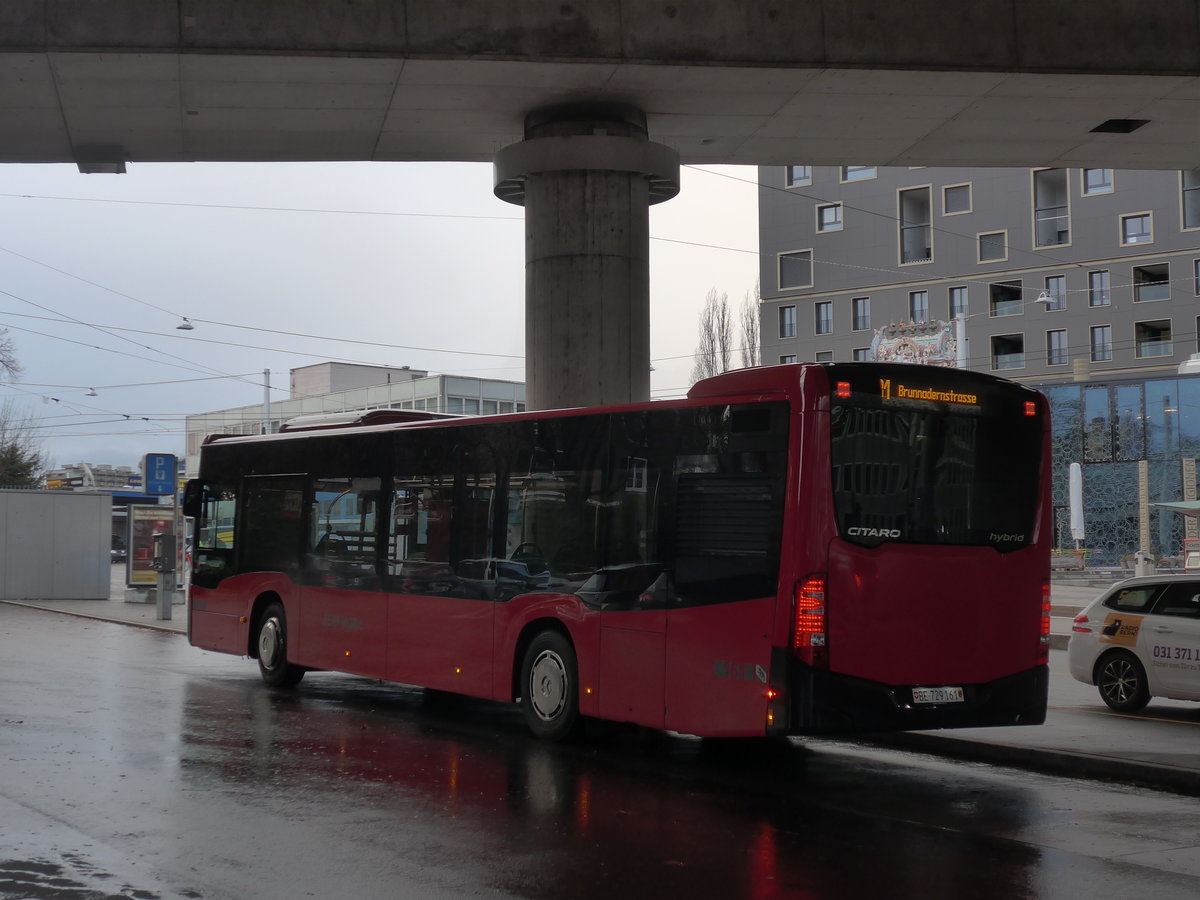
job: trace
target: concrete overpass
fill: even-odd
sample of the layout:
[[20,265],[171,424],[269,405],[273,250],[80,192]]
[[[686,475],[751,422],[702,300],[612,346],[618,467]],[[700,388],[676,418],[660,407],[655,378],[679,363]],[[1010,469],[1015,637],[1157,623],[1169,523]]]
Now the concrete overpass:
[[979,0],[955,5],[936,0],[688,0],[645,2],[630,0],[288,0],[9,0],[0,6],[0,162],[71,162],[88,172],[121,171],[129,161],[451,160],[496,162],[498,196],[527,206],[527,376],[532,407],[640,399],[649,391],[647,206],[676,192],[678,160],[691,163],[1200,168],[1200,3],[1195,0]]

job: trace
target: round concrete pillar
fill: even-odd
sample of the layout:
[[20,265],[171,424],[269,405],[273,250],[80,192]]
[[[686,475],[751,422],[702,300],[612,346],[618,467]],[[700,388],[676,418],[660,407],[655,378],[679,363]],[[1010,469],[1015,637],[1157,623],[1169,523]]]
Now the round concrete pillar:
[[501,150],[495,158],[495,194],[526,209],[526,404],[531,410],[622,403],[649,399],[649,265],[648,206],[678,194],[678,153],[647,139],[644,116],[637,109],[619,104],[575,104],[536,111],[525,119],[525,141]]

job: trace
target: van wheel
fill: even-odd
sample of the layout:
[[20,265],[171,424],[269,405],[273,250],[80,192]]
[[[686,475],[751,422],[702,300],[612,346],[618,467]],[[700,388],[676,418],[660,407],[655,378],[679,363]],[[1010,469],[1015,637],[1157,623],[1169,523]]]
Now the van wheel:
[[1104,702],[1115,711],[1124,712],[1133,712],[1144,708],[1150,700],[1144,668],[1132,654],[1124,651],[1117,651],[1104,656],[1097,665],[1094,675],[1094,681]]
[[550,741],[563,741],[575,733],[579,722],[576,654],[570,641],[558,631],[546,630],[535,636],[525,653],[521,669],[521,705],[528,726],[537,737]]
[[259,621],[256,643],[259,667],[262,678],[269,685],[276,687],[286,687],[295,685],[304,677],[305,669],[288,662],[286,621],[282,604],[273,603],[266,607]]

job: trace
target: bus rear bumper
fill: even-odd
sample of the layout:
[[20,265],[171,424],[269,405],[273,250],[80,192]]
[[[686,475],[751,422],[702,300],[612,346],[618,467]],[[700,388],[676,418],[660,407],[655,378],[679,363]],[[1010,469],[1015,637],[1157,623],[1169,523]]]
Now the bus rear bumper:
[[961,685],[964,699],[955,702],[921,703],[914,701],[914,685],[888,685],[811,668],[790,658],[787,665],[785,715],[776,717],[772,733],[791,734],[917,730],[1043,724],[1046,714],[1049,667],[1044,665],[986,683]]

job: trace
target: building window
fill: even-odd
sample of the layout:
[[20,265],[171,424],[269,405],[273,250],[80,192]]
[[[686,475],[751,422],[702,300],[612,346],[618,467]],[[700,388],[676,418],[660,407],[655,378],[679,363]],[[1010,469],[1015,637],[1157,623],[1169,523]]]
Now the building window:
[[1044,169],[1033,172],[1034,213],[1035,247],[1059,246],[1070,242],[1067,173],[1066,169]]
[[1169,319],[1135,323],[1135,354],[1137,358],[1145,358],[1170,356],[1172,352],[1171,324]]
[[1045,281],[1045,292],[1049,300],[1045,304],[1045,309],[1052,311],[1060,311],[1066,308],[1065,276],[1046,276]]
[[814,361],[818,363],[826,363],[833,362],[833,351],[820,351],[815,353],[814,357]]
[[1147,212],[1132,214],[1120,216],[1121,238],[1122,245],[1128,245],[1152,242],[1152,214]]
[[930,187],[901,190],[898,195],[899,201],[899,236],[901,252],[900,264],[932,261]]
[[852,350],[852,355],[853,361],[871,361],[870,348],[856,348]]
[[853,330],[858,331],[869,330],[871,326],[870,301],[870,297],[858,297],[852,299],[852,326]]
[[1185,170],[1181,173],[1181,195],[1183,228],[1187,229],[1200,227],[1200,170]]
[[779,289],[784,290],[811,287],[813,283],[812,260],[812,254],[811,250],[779,253],[778,262],[778,275]]
[[1110,325],[1103,325],[1090,328],[1090,359],[1094,362],[1112,360],[1112,338]]
[[914,291],[909,293],[909,320],[912,322],[927,322],[929,319],[928,291]]
[[996,231],[998,232],[982,233],[978,235],[978,259],[979,263],[997,261],[1007,260],[1007,231]]
[[1022,284],[1020,280],[1007,282],[998,282],[989,285],[990,300],[989,307],[989,313],[991,317],[1015,315],[1022,313]]
[[779,308],[779,338],[790,338],[796,336],[796,306],[783,306]]
[[1195,259],[1193,262],[1193,271],[1194,293],[1196,296],[1200,296],[1200,259]]
[[1067,340],[1067,330],[1051,330],[1046,333],[1047,364],[1052,366],[1068,364]]
[[817,232],[837,231],[842,229],[842,203],[821,205],[816,208],[817,216]]
[[1089,307],[1109,306],[1111,302],[1110,279],[1108,270],[1089,271],[1088,275]]
[[815,304],[814,309],[814,334],[829,334],[833,332],[833,306],[832,301],[822,301]]
[[949,288],[949,309],[951,318],[968,315],[968,288],[964,286],[958,286]]
[[1113,169],[1088,169],[1084,168],[1082,172],[1082,194],[1086,196],[1109,193],[1113,192]]
[[794,354],[788,354],[786,355],[781,355],[779,358],[779,364],[795,364],[797,361],[797,356]]
[[874,179],[877,175],[875,166],[843,166],[841,169],[841,182],[849,182]]
[[991,338],[992,354],[992,369],[1001,370],[1023,368],[1025,364],[1024,357],[1024,338],[1022,334],[1011,334],[1009,335],[996,335]]
[[1135,266],[1132,270],[1135,302],[1166,300],[1170,297],[1169,263],[1162,263],[1153,265]]
[[786,187],[793,187],[809,185],[812,183],[812,166],[788,166],[786,169]]
[[972,199],[971,184],[950,185],[943,187],[943,215],[953,215],[972,212]]

